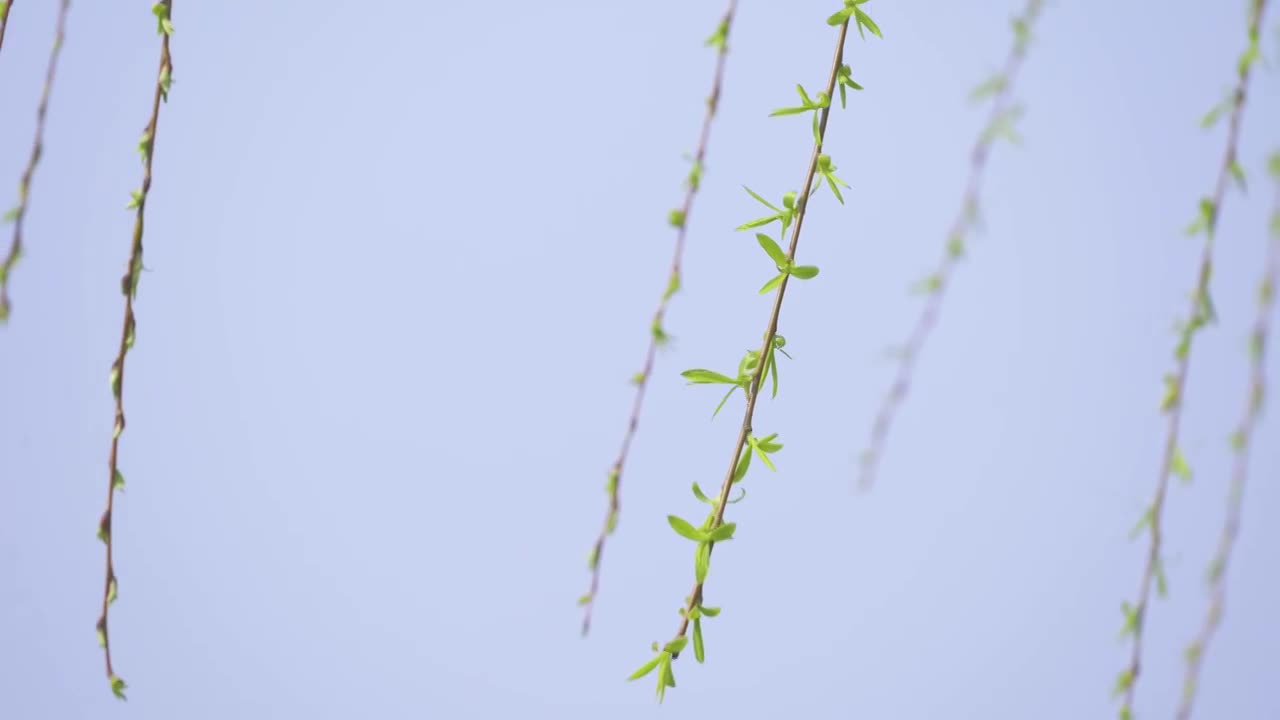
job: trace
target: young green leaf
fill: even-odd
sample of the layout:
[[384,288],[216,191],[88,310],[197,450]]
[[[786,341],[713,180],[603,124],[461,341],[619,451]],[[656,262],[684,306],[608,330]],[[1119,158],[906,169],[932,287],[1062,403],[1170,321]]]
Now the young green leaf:
[[1133,540],[1140,536],[1145,529],[1151,526],[1154,518],[1153,510],[1149,505],[1130,532],[1130,539]]
[[170,20],[168,5],[162,2],[157,2],[152,6],[152,11],[157,19],[157,34],[170,35],[175,31]]
[[752,452],[750,448],[744,448],[743,453],[735,470],[733,478],[734,483],[741,481],[747,473],[751,462]]
[[781,222],[784,234],[794,215],[794,193],[790,192],[784,195],[783,204],[785,209],[778,208],[744,185],[744,189],[757,201],[774,211],[773,215],[758,218],[743,224],[734,229],[738,231],[765,226],[775,221]]
[[675,515],[668,515],[668,521],[671,527],[680,535],[696,542],[701,542],[707,539],[707,534],[695,528],[685,520]]
[[722,374],[713,371],[702,369],[690,369],[680,374],[691,382],[688,384],[723,384],[740,385],[739,381]]
[[695,617],[692,621],[693,631],[693,643],[696,661],[702,664],[705,660],[705,652],[700,619]]
[[841,66],[838,72],[838,79],[842,110],[847,107],[847,101],[846,92],[849,88],[859,91],[864,88],[851,78],[851,67],[846,64]]
[[860,35],[864,40],[863,28],[864,28],[883,40],[882,35],[880,30],[874,21],[863,11],[855,5],[853,11]]
[[759,294],[763,295],[778,287],[786,277],[787,273],[780,273],[765,283],[759,291]]
[[1133,675],[1132,671],[1127,669],[1117,675],[1115,686],[1113,690],[1113,695],[1116,696],[1122,695],[1132,684],[1133,680]]
[[823,154],[819,156],[818,169],[826,180],[829,186],[839,202],[844,205],[843,197],[839,190],[839,186],[850,187],[846,182],[837,177],[834,173],[836,169],[829,155]]
[[775,333],[773,344],[774,348],[783,353],[783,355],[792,360],[791,356],[783,349],[787,342],[784,336]]
[[762,233],[757,233],[756,236],[759,244],[774,262],[780,270],[790,264],[787,256],[773,239]]
[[757,440],[757,444],[765,453],[773,453],[778,451],[783,448],[783,444],[775,442],[775,440],[779,435],[775,433]]
[[664,658],[661,664],[658,679],[658,684],[656,693],[660,703],[665,699],[665,691],[667,687],[675,687],[674,675],[671,667],[672,661],[672,657],[664,653]]
[[771,383],[771,397],[776,398],[778,389],[779,377],[775,352],[778,348],[775,338],[775,343],[771,344],[766,361],[765,375],[769,377]]
[[776,471],[776,467],[775,467],[765,451],[761,448],[758,441],[753,437],[749,439],[750,445],[762,462],[771,470]]
[[714,506],[714,501],[704,494],[697,482],[692,483],[692,490],[695,496],[701,501]]
[[819,268],[815,266],[795,266],[791,268],[790,274],[794,277],[804,280],[813,278],[819,274]]
[[674,656],[680,653],[688,643],[688,637],[682,635],[667,643],[663,648],[664,652]]
[[801,114],[806,112],[819,110],[829,105],[829,100],[824,93],[819,93],[816,101],[810,98],[802,85],[797,84],[796,89],[802,100],[802,105],[798,106],[779,108],[770,113],[770,117]]
[[1233,157],[1227,167],[1232,178],[1243,192],[1247,190],[1247,185],[1245,171],[1238,161]]
[[654,670],[662,660],[663,655],[661,653],[646,663],[630,675],[627,679],[632,680],[640,679]]
[[844,8],[830,16],[827,20],[828,25],[833,26],[838,26],[844,24],[852,14],[855,4],[854,0],[844,0]]
[[721,542],[732,539],[736,527],[736,523],[728,522],[730,523],[724,523],[709,532],[708,537],[711,541],[717,542]]
[[1008,79],[1006,75],[1002,73],[998,73],[987,80],[981,83],[972,90],[969,97],[971,102],[977,102],[993,96],[1005,89],[1008,84]]
[[713,412],[713,418],[717,416],[719,411],[721,410],[729,398],[737,388],[736,386],[731,388],[722,398]]
[[748,187],[743,185],[744,190],[750,194],[755,199],[759,202],[777,213],[781,214],[783,211],[771,204],[771,203]]
[[1180,447],[1175,447],[1173,453],[1171,460],[1171,471],[1178,479],[1184,483],[1189,483],[1192,478],[1192,473],[1188,462],[1183,452]]

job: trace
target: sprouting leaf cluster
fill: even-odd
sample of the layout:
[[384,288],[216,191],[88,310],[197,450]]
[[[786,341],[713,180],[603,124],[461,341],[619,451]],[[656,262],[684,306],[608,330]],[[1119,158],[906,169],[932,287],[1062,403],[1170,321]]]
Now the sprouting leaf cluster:
[[[734,391],[741,389],[745,392],[749,392],[759,362],[760,354],[758,350],[748,350],[739,363],[737,374],[734,378],[715,371],[698,368],[683,371],[682,376],[689,380],[689,384],[723,384],[731,386],[713,412],[713,418],[717,415]],[[778,385],[778,375],[775,350],[790,358],[790,356],[783,348],[787,342],[783,336],[776,334],[765,361],[765,372],[772,381],[772,396],[776,397]]]

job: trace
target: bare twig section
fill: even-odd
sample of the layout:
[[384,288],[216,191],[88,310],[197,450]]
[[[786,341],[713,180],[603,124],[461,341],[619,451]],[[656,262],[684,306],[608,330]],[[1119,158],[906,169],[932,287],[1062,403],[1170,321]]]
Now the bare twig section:
[[1043,8],[1043,0],[1029,0],[1021,16],[1014,20],[1015,40],[1001,72],[975,90],[975,96],[993,94],[988,120],[970,153],[970,169],[960,209],[948,232],[944,254],[934,273],[925,280],[923,289],[928,293],[925,305],[900,355],[897,374],[877,413],[867,450],[862,454],[859,487],[865,490],[872,486],[894,420],[909,392],[917,361],[937,321],[955,268],[964,255],[966,238],[978,220],[978,203],[988,157],[993,144],[1012,129],[1007,124],[1017,107],[1012,104],[1014,81],[1024,62],[1032,29]]
[[[759,389],[767,364],[764,360],[773,346],[778,327],[781,310],[790,275],[784,273],[778,288],[763,339],[762,345],[748,389],[744,416],[729,466],[716,500],[714,520],[709,527],[716,528],[722,524],[739,463],[748,440],[753,431],[752,424]],[[822,151],[830,108],[830,102],[821,109],[815,143],[806,172],[803,188],[797,199],[797,208],[787,255],[788,261],[794,261],[799,241]],[[839,32],[831,68],[825,90],[825,98],[834,98],[840,70],[843,64],[843,52],[848,32],[849,21],[847,17],[839,27]],[[693,611],[702,604],[704,583],[696,581],[685,603],[682,619],[674,639],[684,638],[687,633]],[[710,541],[707,554],[714,549],[715,542]],[[679,653],[672,653],[673,660]]]
[[620,511],[620,489],[625,464],[638,427],[646,390],[651,377],[658,349],[668,338],[662,324],[670,299],[680,287],[682,262],[687,233],[688,221],[700,183],[712,125],[721,95],[728,48],[728,36],[736,12],[737,0],[731,0],[715,32],[707,43],[717,48],[715,70],[692,167],[686,182],[686,190],[681,208],[672,211],[670,219],[677,232],[667,285],[652,316],[650,338],[642,369],[634,378],[635,392],[629,419],[619,452],[609,471],[607,485],[608,507],[604,523],[589,556],[591,579],[588,593],[578,600],[584,608],[582,635],[587,635],[590,630],[593,606],[599,591],[602,558],[607,538],[616,530]]
[[116,598],[118,587],[113,561],[112,511],[115,491],[124,487],[124,477],[118,466],[119,439],[126,426],[123,404],[123,393],[126,357],[135,340],[136,325],[133,305],[143,266],[144,213],[152,180],[152,165],[161,102],[167,98],[173,71],[170,49],[172,0],[160,0],[153,7],[162,37],[161,56],[150,118],[138,147],[143,159],[144,170],[141,188],[134,192],[131,207],[136,208],[135,222],[127,270],[120,283],[125,299],[124,321],[117,354],[111,368],[111,388],[115,403],[115,415],[109,459],[109,477],[106,507],[100,519],[98,535],[106,546],[106,569],[101,614],[97,622],[98,639],[103,648],[107,674],[113,693],[123,700],[126,683],[115,673],[112,662],[108,622],[109,608]]
[[[37,110],[37,118],[32,150],[19,184],[19,198],[17,206],[5,215],[5,219],[13,221],[13,230],[8,254],[0,265],[0,325],[7,322],[11,309],[9,286],[11,272],[21,257],[23,250],[23,234],[24,222],[29,202],[30,185],[43,151],[43,140],[48,104],[59,58],[64,41],[66,20],[71,0],[62,0],[58,12],[54,39],[46,70],[44,85]],[[2,13],[7,14],[7,6]]]
[[2,49],[10,10],[13,4],[16,0],[0,0],[0,49]]
[[1135,604],[1124,606],[1125,622],[1123,633],[1133,637],[1131,657],[1127,666],[1117,677],[1115,692],[1124,698],[1119,716],[1124,720],[1132,718],[1138,678],[1140,674],[1145,623],[1153,583],[1158,585],[1158,591],[1163,594],[1164,578],[1161,554],[1163,513],[1170,475],[1190,476],[1179,445],[1179,431],[1186,385],[1190,367],[1190,352],[1196,333],[1215,318],[1209,290],[1217,225],[1229,183],[1241,173],[1237,159],[1239,137],[1251,68],[1258,54],[1258,41],[1266,0],[1252,0],[1248,17],[1249,45],[1237,65],[1237,81],[1229,99],[1230,117],[1225,150],[1212,196],[1201,200],[1199,217],[1189,230],[1204,233],[1205,239],[1199,264],[1196,289],[1191,296],[1187,319],[1180,328],[1180,338],[1175,353],[1176,366],[1173,373],[1165,377],[1165,392],[1161,408],[1168,416],[1167,433],[1153,498],[1137,528],[1149,530],[1150,542]]
[[[1234,544],[1240,531],[1243,502],[1253,435],[1262,415],[1266,386],[1266,350],[1277,285],[1280,280],[1280,187],[1278,187],[1272,217],[1271,235],[1258,300],[1257,313],[1250,337],[1250,379],[1244,413],[1231,439],[1235,457],[1225,519],[1216,554],[1209,570],[1210,604],[1202,628],[1186,652],[1186,664],[1181,702],[1176,717],[1180,720],[1187,720],[1191,717],[1204,658],[1221,622],[1226,602],[1226,580]],[[1280,152],[1276,152],[1271,162],[1273,172],[1280,186]]]

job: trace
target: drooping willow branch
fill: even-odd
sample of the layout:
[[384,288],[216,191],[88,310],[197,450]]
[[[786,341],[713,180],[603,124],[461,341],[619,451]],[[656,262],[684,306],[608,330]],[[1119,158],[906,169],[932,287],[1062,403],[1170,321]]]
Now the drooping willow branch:
[[1132,718],[1151,588],[1154,583],[1162,596],[1166,590],[1161,553],[1164,506],[1171,474],[1189,480],[1191,471],[1179,444],[1179,431],[1193,342],[1197,332],[1216,318],[1209,288],[1213,266],[1216,230],[1229,182],[1243,178],[1237,157],[1239,137],[1251,69],[1260,54],[1259,37],[1266,0],[1252,0],[1248,16],[1248,46],[1237,62],[1235,87],[1223,103],[1212,109],[1203,124],[1210,125],[1224,112],[1230,111],[1229,127],[1222,161],[1212,195],[1201,200],[1197,217],[1187,229],[1190,234],[1205,234],[1195,287],[1191,297],[1187,319],[1180,324],[1174,371],[1166,376],[1161,411],[1168,415],[1167,432],[1153,498],[1134,531],[1148,531],[1150,540],[1135,604],[1123,604],[1124,621],[1123,634],[1132,636],[1132,651],[1128,666],[1117,675],[1115,693],[1123,698],[1120,716],[1123,720]]
[[1191,717],[1204,658],[1221,622],[1226,602],[1226,582],[1233,549],[1240,530],[1243,503],[1254,433],[1262,414],[1266,389],[1266,353],[1277,285],[1280,280],[1280,150],[1270,159],[1270,171],[1277,185],[1271,221],[1270,236],[1262,280],[1259,287],[1257,311],[1249,343],[1250,375],[1245,409],[1238,426],[1230,438],[1235,455],[1225,518],[1216,553],[1209,570],[1210,605],[1199,633],[1187,649],[1182,698],[1177,713],[1178,720],[1187,720]]
[[651,377],[658,349],[668,338],[663,322],[670,299],[679,290],[681,283],[681,269],[689,218],[701,181],[712,123],[719,104],[728,49],[728,37],[736,11],[737,0],[731,0],[715,32],[706,43],[717,50],[715,70],[692,167],[686,179],[686,191],[681,207],[671,211],[669,219],[677,233],[667,284],[653,315],[650,328],[650,338],[642,369],[633,379],[636,388],[630,415],[619,452],[609,471],[607,484],[608,506],[604,524],[589,556],[590,590],[578,600],[584,608],[582,631],[584,636],[589,633],[594,603],[599,591],[601,564],[606,541],[616,528],[620,511],[620,490],[624,468],[632,442],[637,430],[646,390]]
[[977,221],[979,197],[988,157],[995,140],[1002,138],[1016,140],[1012,126],[1021,113],[1021,108],[1011,104],[1013,83],[1024,62],[1033,27],[1043,8],[1043,0],[1029,0],[1022,15],[1013,19],[1015,40],[1001,72],[977,87],[973,92],[972,99],[992,96],[991,110],[986,125],[971,150],[969,174],[960,209],[951,226],[942,258],[935,271],[924,280],[922,288],[927,294],[926,303],[900,355],[897,374],[878,411],[867,449],[862,456],[859,486],[866,489],[871,487],[894,419],[909,391],[916,363],[939,316],[955,267],[964,255],[966,239]]
[[[0,324],[7,322],[11,309],[9,286],[12,271],[23,253],[23,234],[24,222],[28,206],[31,182],[43,151],[43,140],[48,104],[59,58],[65,35],[66,20],[71,0],[61,0],[57,18],[54,39],[47,66],[43,88],[38,106],[35,133],[30,156],[19,183],[19,195],[18,204],[4,215],[4,219],[14,224],[8,253],[0,266]],[[8,9],[7,5],[0,13],[7,16]],[[0,19],[0,36],[3,32],[3,21]]]
[[124,320],[117,354],[111,368],[110,383],[115,405],[115,413],[109,459],[109,477],[106,507],[100,519],[98,535],[106,547],[106,569],[101,614],[97,622],[98,641],[103,648],[107,674],[112,691],[119,699],[125,699],[126,682],[115,673],[112,662],[108,620],[109,608],[117,597],[118,584],[113,561],[113,538],[112,517],[114,496],[117,489],[123,490],[125,480],[118,463],[119,439],[126,426],[123,402],[126,357],[136,340],[136,326],[134,303],[143,266],[143,241],[145,209],[152,180],[152,167],[161,101],[167,101],[173,69],[170,51],[172,0],[160,0],[153,7],[162,41],[159,67],[149,121],[138,146],[144,168],[141,188],[133,192],[129,207],[136,210],[134,228],[127,269],[120,283],[125,300]]
[[782,448],[773,435],[758,439],[753,430],[754,411],[764,376],[774,368],[774,351],[782,347],[777,333],[782,305],[790,276],[806,279],[817,275],[817,267],[794,265],[804,219],[819,171],[842,203],[838,187],[845,184],[834,176],[835,167],[823,149],[831,102],[839,85],[843,99],[845,86],[860,87],[849,78],[850,68],[843,63],[843,53],[851,18],[856,20],[860,32],[865,28],[880,36],[877,25],[859,7],[868,0],[844,0],[844,8],[828,19],[828,24],[840,27],[826,89],[812,100],[800,85],[798,89],[803,105],[774,111],[773,116],[813,113],[814,145],[799,199],[789,194],[788,211],[777,210],[778,215],[765,221],[780,220],[785,228],[793,222],[789,247],[785,254],[771,238],[760,233],[757,238],[780,272],[763,286],[762,293],[777,289],[760,351],[750,353],[740,366],[738,380],[703,369],[687,371],[684,375],[696,383],[725,383],[745,389],[746,407],[727,473],[715,500],[705,497],[695,482],[693,490],[698,499],[713,506],[709,516],[700,528],[672,514],[667,521],[678,534],[697,543],[695,562],[695,582],[680,611],[682,620],[673,639],[660,647],[654,642],[655,656],[629,677],[634,680],[658,670],[657,695],[661,702],[668,687],[675,687],[672,665],[688,643],[691,624],[695,658],[701,663],[704,653],[700,620],[717,615],[720,609],[703,606],[705,582],[715,544],[732,538],[737,524],[723,521],[733,486],[745,476],[753,451],[768,467],[773,467],[768,455]]

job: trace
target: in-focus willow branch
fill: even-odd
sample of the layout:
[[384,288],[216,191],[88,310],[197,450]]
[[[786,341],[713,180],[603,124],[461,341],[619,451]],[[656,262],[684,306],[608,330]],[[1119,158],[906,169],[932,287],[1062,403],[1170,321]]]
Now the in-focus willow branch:
[[859,486],[866,489],[871,487],[894,419],[909,391],[917,360],[938,318],[955,267],[964,255],[966,239],[978,219],[978,202],[987,161],[993,142],[1002,137],[1014,140],[1012,124],[1020,114],[1020,108],[1011,104],[1013,83],[1024,62],[1031,31],[1043,8],[1043,0],[1029,0],[1022,15],[1013,20],[1015,40],[1001,72],[974,89],[972,99],[993,96],[988,122],[971,150],[969,174],[960,209],[948,233],[944,254],[934,273],[926,278],[921,287],[928,295],[925,305],[900,355],[897,374],[878,411],[867,449],[862,456]]
[[[65,35],[66,20],[71,0],[61,0],[56,23],[55,35],[46,70],[44,85],[38,106],[35,133],[31,153],[19,184],[19,197],[17,206],[5,214],[4,219],[13,222],[13,230],[9,250],[0,267],[0,324],[7,322],[11,309],[9,286],[11,272],[21,257],[23,250],[23,227],[28,206],[31,181],[43,151],[43,138],[48,104],[59,58]],[[2,12],[7,13],[7,6]]]
[[1161,553],[1163,511],[1170,476],[1175,474],[1186,481],[1190,479],[1191,471],[1179,444],[1179,429],[1194,337],[1204,326],[1216,319],[1209,288],[1212,272],[1216,231],[1227,189],[1233,178],[1239,181],[1244,178],[1237,159],[1239,137],[1251,68],[1260,55],[1259,37],[1266,0],[1252,0],[1248,16],[1248,46],[1237,61],[1235,87],[1224,103],[1211,110],[1202,124],[1211,125],[1221,113],[1230,110],[1229,126],[1225,150],[1212,196],[1201,199],[1197,218],[1188,228],[1189,234],[1205,234],[1195,290],[1191,296],[1187,320],[1181,324],[1179,338],[1175,351],[1175,371],[1165,377],[1165,391],[1160,410],[1168,415],[1166,438],[1153,498],[1135,529],[1135,534],[1147,530],[1151,538],[1135,604],[1123,604],[1124,624],[1121,635],[1132,635],[1132,651],[1128,666],[1117,675],[1114,693],[1124,698],[1119,715],[1124,720],[1132,719],[1137,683],[1140,673],[1143,642],[1152,583],[1162,596],[1166,590]]
[[[764,376],[776,372],[773,351],[781,348],[778,325],[788,283],[792,275],[805,280],[818,274],[817,267],[794,264],[804,220],[819,171],[839,201],[843,202],[838,187],[845,184],[835,176],[831,158],[822,152],[831,102],[839,85],[843,101],[845,85],[860,88],[851,80],[849,67],[843,64],[843,53],[851,18],[857,22],[860,33],[864,28],[879,36],[881,31],[860,7],[869,0],[844,0],[844,8],[827,19],[827,23],[840,29],[825,90],[813,100],[801,86],[797,86],[803,105],[773,111],[773,116],[813,113],[813,148],[801,194],[788,194],[787,212],[771,207],[778,215],[748,224],[756,227],[778,219],[785,230],[793,222],[790,243],[785,254],[770,237],[758,233],[757,238],[780,272],[761,289],[761,293],[777,289],[760,351],[751,351],[740,365],[737,380],[702,368],[684,372],[693,383],[725,383],[745,389],[746,406],[729,467],[715,500],[705,496],[695,482],[693,492],[699,500],[712,506],[711,513],[700,529],[676,515],[667,516],[669,524],[679,535],[696,542],[695,582],[680,611],[682,619],[674,638],[664,645],[652,644],[655,656],[628,678],[634,680],[658,670],[657,698],[661,701],[668,687],[676,687],[672,665],[688,643],[691,624],[695,657],[700,663],[704,657],[700,620],[717,615],[720,609],[703,606],[705,582],[715,544],[732,538],[737,524],[723,522],[732,487],[745,476],[753,451],[767,467],[774,468],[767,455],[781,449],[775,434],[759,439],[753,432],[754,412]],[[768,203],[752,193],[760,202]]]
[[1270,226],[1270,239],[1258,299],[1257,312],[1250,338],[1250,377],[1244,413],[1231,439],[1235,457],[1225,519],[1216,554],[1209,569],[1210,605],[1198,635],[1186,650],[1186,664],[1182,696],[1177,715],[1178,720],[1187,720],[1191,717],[1204,658],[1221,622],[1226,602],[1226,581],[1234,545],[1240,531],[1244,494],[1254,433],[1262,414],[1266,388],[1266,350],[1277,285],[1280,280],[1280,150],[1270,158],[1270,171],[1277,186]]
[[[734,479],[748,438],[753,432],[752,424],[760,387],[767,363],[762,361],[756,364],[746,396],[746,406],[730,464],[716,500],[713,528],[722,524]],[[768,357],[776,336],[782,307],[790,275],[784,275],[778,286],[760,351],[760,358]],[[812,188],[822,150],[830,108],[829,104],[820,111],[818,136],[813,148],[802,188]],[[846,19],[840,26],[835,52],[825,91],[826,98],[830,98],[835,94],[839,70],[843,64],[843,52],[850,22]],[[805,191],[797,200],[798,204],[787,254],[788,261],[794,262],[811,194]],[[695,583],[686,604],[686,611],[690,611],[701,604],[704,583]],[[686,612],[675,634],[675,639],[686,636],[690,620]],[[713,541],[708,548],[708,552],[715,550]],[[673,659],[678,657],[678,653],[673,653]]]
[[686,190],[682,206],[671,211],[669,219],[677,232],[667,285],[652,316],[650,338],[642,369],[633,379],[636,388],[630,415],[620,450],[609,471],[607,480],[608,508],[603,526],[589,556],[590,586],[588,593],[579,598],[579,604],[584,607],[582,630],[584,636],[589,633],[593,606],[599,590],[601,564],[606,540],[616,529],[620,511],[620,489],[625,465],[633,439],[637,431],[645,393],[652,373],[658,348],[668,339],[663,322],[670,298],[679,290],[681,283],[681,269],[689,218],[701,181],[711,128],[721,94],[728,48],[728,37],[736,11],[737,0],[731,0],[715,32],[706,43],[717,50],[715,71],[692,167],[686,180]]
[[138,147],[143,159],[144,173],[140,190],[133,191],[129,207],[136,209],[135,222],[127,270],[120,283],[125,299],[124,321],[117,355],[111,367],[110,382],[115,405],[115,415],[109,459],[109,479],[106,506],[99,523],[98,536],[106,546],[106,571],[101,613],[96,625],[99,643],[103,647],[107,674],[112,691],[119,699],[125,699],[126,682],[115,673],[112,662],[108,620],[109,608],[117,597],[118,585],[113,562],[113,539],[112,516],[115,491],[124,488],[125,480],[118,463],[119,439],[125,428],[123,397],[126,358],[136,339],[136,325],[133,305],[143,267],[144,214],[152,179],[152,166],[161,101],[166,101],[172,80],[173,67],[170,52],[172,0],[161,0],[152,7],[162,40],[160,61],[149,121]]
[[0,0],[0,49],[2,49],[9,15],[14,0]]

